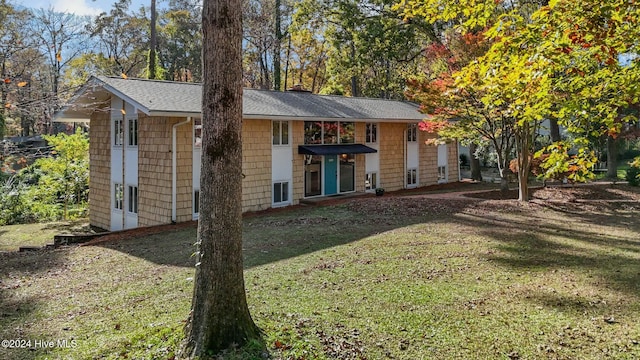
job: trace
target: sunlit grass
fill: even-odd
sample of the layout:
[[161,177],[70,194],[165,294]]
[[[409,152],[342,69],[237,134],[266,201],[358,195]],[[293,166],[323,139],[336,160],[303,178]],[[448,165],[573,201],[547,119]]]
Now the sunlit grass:
[[[625,359],[640,358],[640,240],[637,208],[632,206],[605,207],[593,212],[535,204],[522,206],[510,201],[487,204],[475,200],[451,213],[435,215],[400,206],[393,198],[383,197],[383,215],[359,205],[312,207],[245,218],[245,278],[249,305],[272,358],[291,359],[515,359],[599,359],[605,357]],[[176,353],[190,306],[193,276],[195,229],[191,228],[96,245],[25,254],[4,254],[0,260],[0,338],[74,339],[77,347],[29,350],[0,349],[0,359],[92,358],[171,359]],[[239,350],[226,359],[260,357]],[[415,199],[416,204],[446,200]]]

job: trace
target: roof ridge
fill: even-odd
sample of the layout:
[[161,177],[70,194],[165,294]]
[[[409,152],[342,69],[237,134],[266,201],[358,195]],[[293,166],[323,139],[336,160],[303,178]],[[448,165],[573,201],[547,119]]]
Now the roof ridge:
[[202,83],[192,82],[185,82],[169,80],[157,79],[150,79],[130,77],[124,78],[120,76],[111,76],[101,75],[95,77],[99,78],[101,77],[105,78],[119,80],[132,80],[144,82],[148,82],[165,83],[174,84],[195,85],[202,86]]
[[[302,93],[307,95],[311,95],[324,98],[358,99],[365,100],[371,100],[391,102],[398,102],[417,105],[415,102],[405,99],[400,100],[360,96],[350,96],[330,94],[324,94],[289,91],[282,91],[271,89],[263,89],[243,87],[243,91],[247,90],[259,92],[271,93],[294,94],[298,94]],[[103,75],[95,77],[101,78],[99,77],[118,80],[132,80],[144,82],[148,82],[165,83],[185,85],[194,85],[201,86],[204,84],[197,82],[186,82],[158,79],[150,79],[130,77],[126,79],[120,76],[108,76]]]

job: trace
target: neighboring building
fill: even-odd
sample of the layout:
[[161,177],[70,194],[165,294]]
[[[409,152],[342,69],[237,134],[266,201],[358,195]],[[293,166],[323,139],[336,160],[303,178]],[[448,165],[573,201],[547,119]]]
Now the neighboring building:
[[[429,134],[417,130],[416,124],[424,118],[414,103],[377,99],[323,96],[297,91],[281,92],[245,89],[243,96],[243,211],[256,211],[274,207],[298,204],[301,199],[369,191],[382,187],[389,191],[459,180],[457,145],[453,144],[436,147],[424,144]],[[201,84],[106,77],[92,77],[57,116],[56,121],[85,121],[90,117],[90,224],[100,228],[114,230],[188,221],[197,219],[200,173],[201,139]]]

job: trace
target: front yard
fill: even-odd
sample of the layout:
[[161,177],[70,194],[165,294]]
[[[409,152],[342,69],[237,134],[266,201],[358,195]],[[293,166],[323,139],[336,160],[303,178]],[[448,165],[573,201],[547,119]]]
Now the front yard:
[[[465,197],[446,194],[389,196],[354,199],[331,205],[305,207],[244,218],[246,285],[249,304],[256,323],[263,329],[270,356],[277,359],[595,359],[608,358],[631,359],[640,357],[640,190],[623,185],[536,190],[532,203],[522,204],[481,193]],[[193,278],[195,229],[191,227],[146,236],[38,252],[0,254],[0,338],[31,340],[31,349],[0,348],[0,359],[93,358],[172,359],[179,343],[190,306]],[[42,341],[54,341],[56,346],[44,350]],[[242,358],[242,349],[226,358]]]

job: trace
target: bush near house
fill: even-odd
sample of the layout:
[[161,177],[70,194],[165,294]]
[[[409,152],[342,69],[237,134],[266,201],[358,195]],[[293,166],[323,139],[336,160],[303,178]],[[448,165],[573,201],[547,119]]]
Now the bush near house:
[[2,189],[0,193],[0,225],[4,225],[78,218],[86,215],[89,180],[88,137],[79,131],[72,135],[60,134],[53,136],[43,136],[52,147],[52,156],[38,159],[30,166],[5,178],[0,185]]

